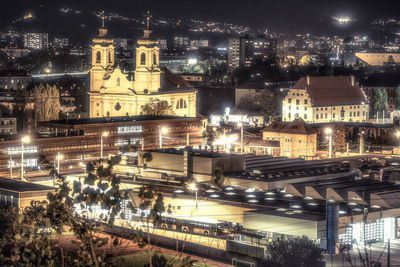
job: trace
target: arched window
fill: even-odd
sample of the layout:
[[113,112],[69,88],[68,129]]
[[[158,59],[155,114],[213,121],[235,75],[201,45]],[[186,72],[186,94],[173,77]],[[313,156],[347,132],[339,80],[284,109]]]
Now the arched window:
[[141,64],[140,62],[141,65],[146,65],[146,57],[145,53],[142,53],[141,56],[141,62],[140,60]]
[[157,56],[154,52],[153,57],[153,65],[157,65]]
[[108,55],[108,61],[111,65],[112,62],[112,59],[111,52],[109,52]]
[[345,111],[343,110],[341,110],[341,117],[344,118],[345,116]]
[[180,108],[183,108],[184,104],[183,106],[183,99],[180,99]]
[[179,101],[177,101],[176,108],[177,109],[179,109]]
[[116,86],[120,86],[120,78],[118,77],[116,81]]
[[187,108],[187,104],[185,99],[184,104],[184,108],[186,109]]
[[99,50],[96,54],[96,63],[101,63],[101,54]]

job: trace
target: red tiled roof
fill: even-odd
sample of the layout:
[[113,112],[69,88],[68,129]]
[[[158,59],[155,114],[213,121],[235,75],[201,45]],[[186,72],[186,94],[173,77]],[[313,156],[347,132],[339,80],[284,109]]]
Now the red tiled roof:
[[[363,102],[367,103],[367,99],[358,85],[351,76],[322,76],[318,77],[303,77],[291,88],[296,89],[305,89],[310,97],[312,102],[314,106],[322,106],[345,105],[358,105]],[[309,79],[309,84],[307,84],[307,79]]]
[[282,133],[301,134],[314,134],[318,132],[304,121],[304,120],[300,119],[296,119],[295,121],[289,122],[274,121],[265,128],[264,127],[263,132],[278,132]]

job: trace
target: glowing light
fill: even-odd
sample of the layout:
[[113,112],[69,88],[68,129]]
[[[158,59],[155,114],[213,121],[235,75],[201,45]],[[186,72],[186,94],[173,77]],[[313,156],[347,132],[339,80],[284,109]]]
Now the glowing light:
[[166,127],[162,127],[161,129],[161,133],[164,134],[165,134],[169,131],[168,130]]
[[184,191],[179,189],[174,191],[176,193],[183,193]]
[[197,185],[195,183],[191,183],[192,184],[189,184],[188,188],[190,189],[188,190],[194,191],[198,190]]
[[109,133],[108,132],[104,132],[103,131],[102,136],[105,137],[109,136]]
[[25,136],[21,138],[21,142],[26,143],[30,143],[30,137],[29,136]]
[[258,201],[259,200],[252,199],[247,201],[250,203],[257,203]]
[[217,194],[213,194],[209,196],[212,198],[217,198],[221,197]]
[[332,133],[332,129],[330,128],[326,128],[325,131],[326,134],[330,135]]

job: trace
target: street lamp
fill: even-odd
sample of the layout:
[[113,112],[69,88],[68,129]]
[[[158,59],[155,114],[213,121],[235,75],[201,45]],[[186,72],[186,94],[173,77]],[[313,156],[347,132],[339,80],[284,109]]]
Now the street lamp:
[[100,153],[101,151],[100,159],[103,159],[103,138],[108,136],[110,134],[107,132],[102,132],[101,137],[101,143],[100,145],[101,149]]
[[332,158],[332,130],[331,128],[327,128],[326,127],[325,132],[328,136],[329,140],[329,158]]
[[362,131],[360,134],[360,145],[359,152],[361,156],[364,152],[364,133],[366,132]]
[[196,212],[198,208],[198,202],[197,204],[198,196],[198,188],[196,184],[197,183],[192,182],[194,183],[190,183],[188,187],[190,189],[188,190],[195,191],[195,202]]
[[159,148],[162,149],[163,134],[164,136],[168,131],[169,130],[165,127],[163,127],[160,129],[159,136]]
[[245,152],[243,150],[243,124],[244,123],[240,122],[236,125],[239,127],[240,127],[241,131],[241,140],[240,138],[241,142],[241,153]]
[[30,142],[30,138],[29,136],[25,136],[21,138],[21,180],[23,179],[24,175],[24,143],[28,143]]

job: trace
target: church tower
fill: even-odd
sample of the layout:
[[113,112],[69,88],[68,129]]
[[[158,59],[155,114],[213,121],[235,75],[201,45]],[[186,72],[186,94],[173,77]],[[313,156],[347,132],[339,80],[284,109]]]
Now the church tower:
[[103,10],[101,20],[102,18],[102,26],[99,30],[99,35],[93,39],[93,44],[91,48],[92,55],[92,59],[91,61],[92,67],[90,71],[90,92],[98,92],[103,84],[103,79],[109,69],[113,67],[115,63],[115,53],[114,40],[107,36],[108,32],[105,26],[104,20],[105,20],[104,12]]
[[161,72],[159,66],[159,54],[160,50],[159,48],[158,41],[151,40],[150,35],[152,31],[149,28],[150,17],[150,13],[148,10],[147,15],[147,26],[144,32],[143,38],[137,41],[136,52],[136,60],[135,81],[135,89],[138,94],[144,94],[155,93],[159,91],[160,85],[160,80]]

